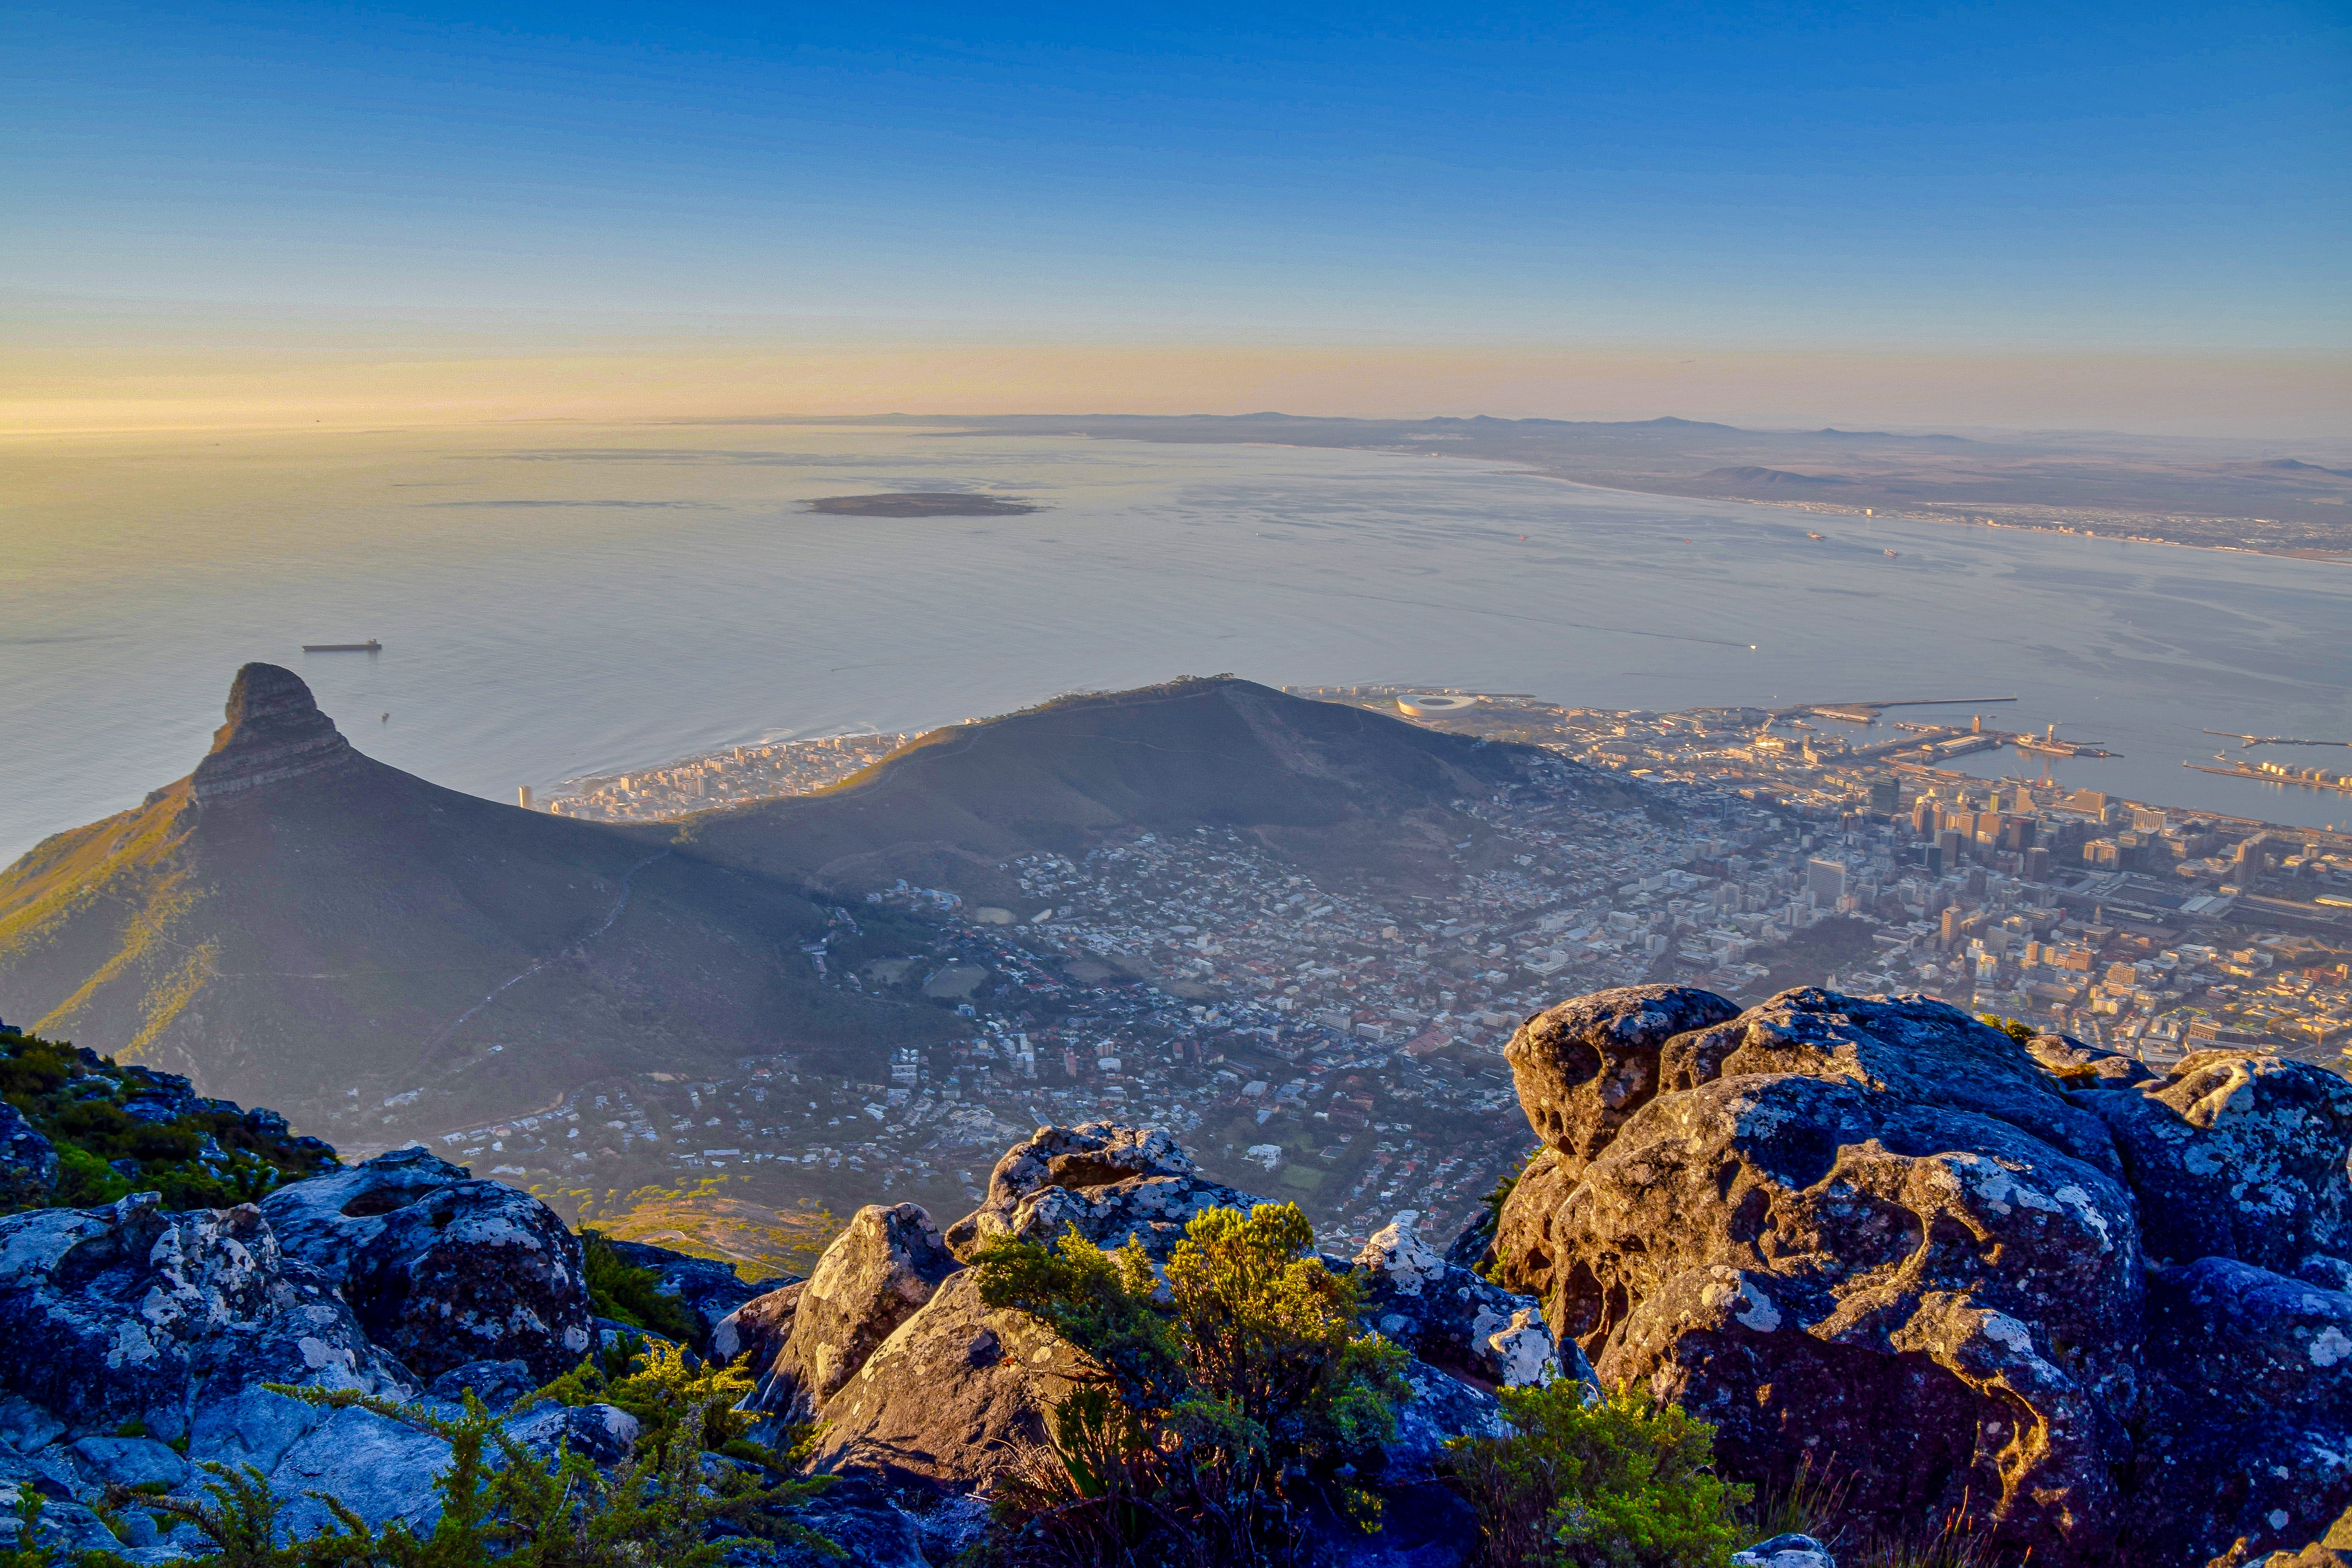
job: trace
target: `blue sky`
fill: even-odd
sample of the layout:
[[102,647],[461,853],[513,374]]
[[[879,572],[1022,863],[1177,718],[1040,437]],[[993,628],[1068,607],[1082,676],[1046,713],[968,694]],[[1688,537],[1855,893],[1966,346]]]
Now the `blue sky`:
[[2086,5],[1848,6],[1043,10],[350,7],[17,7],[1,27],[1,283],[16,299],[168,301],[320,321],[409,311],[723,337],[748,319],[920,338],[997,333],[1090,341],[1798,345],[1869,350],[2344,350],[2352,319],[2352,10],[2339,5]]

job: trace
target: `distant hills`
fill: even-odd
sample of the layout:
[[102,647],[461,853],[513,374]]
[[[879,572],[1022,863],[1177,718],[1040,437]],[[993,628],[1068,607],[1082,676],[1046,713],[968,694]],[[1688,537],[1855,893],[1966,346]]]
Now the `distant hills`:
[[[395,1102],[386,1118],[455,1127],[528,1111],[587,1081],[623,1071],[712,1071],[740,1057],[791,1050],[841,1072],[875,1072],[889,1047],[938,1038],[965,1026],[943,1008],[850,994],[823,984],[800,948],[824,931],[835,903],[900,877],[984,896],[1011,883],[1000,862],[1034,847],[1073,851],[1113,828],[1243,827],[1321,873],[1412,883],[1443,875],[1444,846],[1466,831],[1454,803],[1520,775],[1528,754],[1224,678],[1062,700],[1019,715],[940,731],[828,793],[701,815],[673,826],[614,827],[534,813],[437,787],[354,751],[291,671],[257,663],[237,672],[215,742],[191,775],[156,790],[141,807],[49,838],[0,874],[0,1015],[47,1035],[192,1076],[206,1093],[274,1102],[301,1119]],[[868,944],[919,952],[923,928],[857,901]]]

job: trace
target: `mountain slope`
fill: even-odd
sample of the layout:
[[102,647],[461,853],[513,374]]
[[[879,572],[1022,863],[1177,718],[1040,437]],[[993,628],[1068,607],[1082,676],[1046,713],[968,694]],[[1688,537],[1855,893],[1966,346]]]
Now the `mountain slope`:
[[826,914],[787,881],[716,865],[652,837],[538,815],[440,788],[354,752],[289,671],[252,664],[239,672],[215,749],[191,776],[156,792],[138,809],[48,839],[0,875],[0,1008],[51,1035],[191,1075],[210,1093],[270,1100],[301,1117],[422,1089],[469,1121],[534,1108],[562,1089],[615,1070],[702,1069],[744,1054],[790,1049],[860,1052],[949,1028],[938,1014],[849,997],[818,984],[798,944],[824,929]]
[[1420,728],[1355,707],[1301,700],[1244,679],[1188,679],[1139,690],[1070,697],[997,720],[939,731],[832,790],[690,817],[686,837],[696,853],[726,864],[848,889],[886,884],[895,877],[985,893],[995,863],[1034,848],[1075,852],[1108,829],[1187,831],[1201,826],[1249,829],[1318,874],[1359,873],[1378,881],[1410,882],[1441,875],[1445,847],[1465,832],[1454,803],[1523,779],[1538,752]]

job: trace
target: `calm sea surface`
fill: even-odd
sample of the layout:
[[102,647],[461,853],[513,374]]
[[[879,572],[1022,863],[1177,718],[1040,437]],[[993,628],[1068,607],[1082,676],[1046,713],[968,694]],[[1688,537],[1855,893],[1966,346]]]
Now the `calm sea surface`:
[[[0,856],[132,804],[201,756],[236,667],[257,658],[297,668],[362,750],[442,784],[488,795],[767,737],[923,726],[1016,708],[1058,692],[1228,670],[1272,684],[1428,682],[1621,708],[2014,694],[2003,727],[2060,726],[2126,756],[2060,764],[2061,780],[2152,800],[2301,824],[2352,824],[2352,797],[2244,783],[2184,770],[2225,746],[2199,729],[2352,739],[2352,566],[2044,535],[1854,519],[1581,489],[1492,466],[1430,457],[965,436],[901,428],[562,426],[358,436],[49,440],[0,450]],[[889,520],[815,516],[794,503],[821,495],[920,489],[1030,498],[1048,510],[1021,518]],[[2278,748],[2252,755],[2352,770],[2352,751]],[[302,642],[373,638],[382,655],[303,655]],[[1969,760],[1989,776],[2040,766],[2002,752]]]

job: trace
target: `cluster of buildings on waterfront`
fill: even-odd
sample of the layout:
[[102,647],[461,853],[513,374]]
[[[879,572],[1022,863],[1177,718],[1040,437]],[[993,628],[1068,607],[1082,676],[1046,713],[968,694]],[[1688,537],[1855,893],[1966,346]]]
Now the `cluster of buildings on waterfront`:
[[[1751,1002],[1790,984],[1828,983],[1852,992],[1923,992],[2166,1063],[2206,1043],[2261,1045],[2344,1069],[2352,1020],[2352,844],[2340,835],[2285,830],[2015,780],[1991,784],[1736,709],[1671,714],[1568,710],[1516,698],[1412,704],[1414,722],[1525,740],[1551,752],[1518,784],[1454,807],[1467,826],[1450,875],[1407,893],[1343,872],[1317,876],[1234,830],[1117,834],[1080,854],[1034,854],[1008,866],[994,904],[903,883],[869,900],[932,917],[923,952],[850,964],[833,944],[863,934],[855,906],[804,955],[829,984],[954,1007],[971,1032],[949,1045],[898,1048],[862,1079],[823,1076],[792,1056],[747,1059],[732,1079],[596,1086],[560,1113],[450,1136],[451,1152],[552,1193],[719,1175],[841,1206],[887,1197],[949,1209],[977,1200],[996,1155],[1039,1124],[1107,1119],[1170,1128],[1220,1180],[1301,1201],[1331,1246],[1356,1241],[1408,1207],[1437,1236],[1459,1226],[1530,1144],[1501,1049],[1524,1016],[1569,996],[1618,984],[1679,980]],[[1360,688],[1318,694],[1399,713],[1395,690]]]
[[541,806],[551,814],[604,822],[649,821],[719,805],[808,793],[837,784],[876,763],[913,738],[907,734],[850,734],[741,746],[676,764],[581,781],[567,793],[540,798],[526,787],[520,797],[526,807]]

